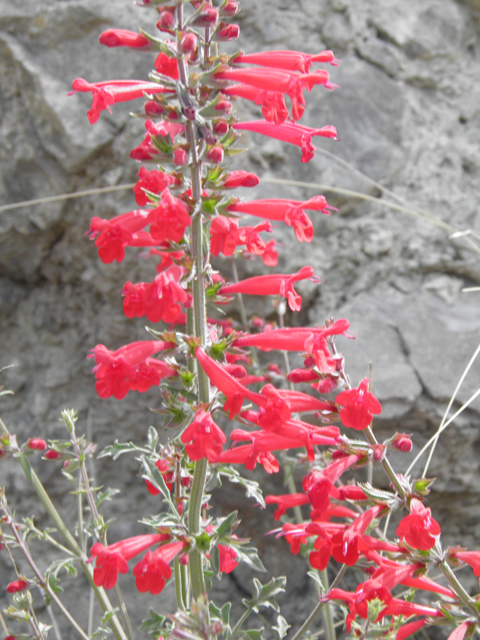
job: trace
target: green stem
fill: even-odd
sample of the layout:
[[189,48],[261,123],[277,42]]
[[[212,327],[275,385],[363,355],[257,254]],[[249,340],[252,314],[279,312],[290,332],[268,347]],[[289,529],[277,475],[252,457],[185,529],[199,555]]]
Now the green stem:
[[[93,569],[90,564],[86,564],[87,558],[75,539],[72,535],[55,508],[49,496],[35,472],[30,465],[26,457],[24,456],[18,458],[18,459],[27,478],[29,480],[57,530],[63,538],[70,549],[80,559],[81,565],[98,600],[104,612],[112,612],[113,608],[104,589],[96,586],[93,577]],[[109,623],[117,639],[118,640],[127,640],[125,633],[119,622],[117,617],[113,616]],[[0,429],[9,439],[11,443],[14,439],[1,419],[0,420]]]
[[449,583],[452,589],[463,603],[473,612],[477,620],[480,620],[480,613],[474,601],[466,591],[459,581],[447,562],[445,560],[440,563],[440,569]]
[[[191,228],[191,248],[194,265],[193,292],[194,326],[195,337],[200,338],[202,347],[206,346],[206,306],[203,255],[203,239],[201,201],[202,186],[201,181],[202,164],[198,153],[194,122],[186,122],[186,137],[190,148],[191,158],[190,168],[191,178],[192,198],[195,204]],[[206,459],[196,461],[189,504],[188,519],[190,536],[195,537],[201,533],[201,510],[208,464]],[[203,557],[200,550],[195,545],[190,554],[190,570],[192,593],[195,600],[206,594],[206,587],[203,569]],[[208,404],[210,400],[209,381],[205,373],[201,367],[197,367],[198,393],[199,403]],[[185,59],[181,52],[179,39],[177,35],[177,58],[180,81],[186,89],[189,81]],[[177,0],[176,8],[177,34],[183,30],[183,6],[181,0]]]
[[[405,502],[407,499],[407,495],[404,489],[398,479],[393,468],[388,460],[386,458],[381,461],[382,466],[384,469],[392,484],[395,488],[398,493],[402,498]],[[365,433],[369,442],[374,446],[379,444],[370,426],[365,429]]]
[[8,524],[17,543],[21,549],[24,556],[30,566],[38,581],[38,583],[55,604],[72,627],[83,640],[89,640],[87,635],[72,616],[68,610],[63,604],[45,579],[36,565],[28,549],[19,534],[12,517],[8,511],[4,495],[2,498],[2,510],[6,517],[6,523]]
[[[291,640],[299,640],[310,626],[326,604],[329,602],[324,600],[319,602],[300,628],[294,635]],[[342,565],[340,570],[332,584],[331,589],[335,588],[341,580],[347,569],[347,565]]]

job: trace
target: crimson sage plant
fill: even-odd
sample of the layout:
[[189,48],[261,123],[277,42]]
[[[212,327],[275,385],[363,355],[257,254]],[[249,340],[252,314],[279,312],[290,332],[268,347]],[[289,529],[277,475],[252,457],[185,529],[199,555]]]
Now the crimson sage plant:
[[[85,461],[95,448],[85,439],[77,437],[75,412],[63,412],[70,439],[46,443],[33,437],[20,447],[3,422],[0,455],[17,457],[54,522],[57,533],[37,530],[32,520],[17,524],[2,492],[3,525],[2,540],[6,548],[20,547],[34,575],[20,576],[6,588],[15,599],[7,614],[30,623],[30,637],[45,638],[50,628],[35,616],[30,591],[37,584],[82,639],[113,634],[120,640],[136,638],[117,579],[131,569],[138,592],[159,595],[171,580],[175,585],[177,611],[152,612],[140,628],[153,638],[285,638],[291,625],[279,614],[269,630],[246,627],[250,615],[264,606],[279,610],[275,597],[285,589],[285,578],[277,577],[263,585],[256,577],[251,598],[243,600],[245,612],[231,622],[229,602],[216,603],[209,596],[210,584],[243,563],[260,572],[265,569],[256,551],[242,537],[238,512],[211,518],[205,508],[212,490],[224,479],[241,484],[260,506],[276,505],[277,535],[285,538],[293,554],[306,554],[319,590],[318,601],[309,616],[288,635],[295,640],[310,632],[320,611],[330,640],[334,637],[333,603],[343,611],[347,631],[360,638],[404,638],[435,624],[449,627],[451,640],[472,637],[480,620],[480,604],[459,582],[454,568],[466,563],[480,576],[480,552],[441,548],[440,528],[425,503],[432,480],[397,474],[387,457],[391,450],[407,452],[413,448],[409,434],[397,433],[379,443],[372,429],[372,419],[382,411],[369,378],[351,382],[336,341],[351,338],[349,320],[330,318],[314,327],[283,327],[286,304],[294,313],[301,310],[302,298],[297,288],[320,283],[313,266],[305,265],[295,273],[276,273],[279,247],[271,238],[275,223],[291,227],[292,242],[311,242],[315,231],[310,215],[329,215],[333,209],[320,193],[309,200],[242,198],[235,189],[250,187],[259,196],[259,178],[251,172],[228,169],[229,157],[238,154],[248,131],[300,147],[299,160],[305,164],[315,156],[314,138],[337,138],[336,128],[328,123],[314,129],[298,123],[305,111],[305,93],[336,89],[325,66],[339,64],[330,50],[314,54],[289,51],[221,53],[222,42],[235,42],[240,32],[234,20],[240,9],[235,0],[146,0],[136,3],[152,13],[152,34],[111,28],[100,35],[101,45],[128,48],[151,57],[153,69],[148,79],[109,80],[93,83],[77,77],[71,92],[92,94],[88,118],[92,125],[119,102],[128,102],[146,127],[143,138],[129,156],[141,164],[133,191],[137,208],[109,219],[93,218],[87,231],[103,263],[123,262],[126,250],[149,256],[152,276],[148,282],[124,282],[118,302],[127,318],[147,318],[149,338],[122,345],[94,345],[88,357],[94,361],[95,388],[100,397],[122,399],[132,392],[159,391],[168,439],[162,445],[155,429],[148,430],[147,444],[113,442],[101,455],[115,458],[131,452],[139,458],[146,491],[163,498],[162,512],[142,517],[145,533],[112,542],[100,510],[101,502],[114,496],[94,492]],[[36,451],[52,464],[58,459],[87,500],[92,521],[79,523],[76,538],[69,532],[28,461]],[[74,572],[81,565],[105,614],[99,629],[85,631],[61,602],[59,569]],[[302,491],[263,497],[260,485],[241,473],[260,465],[269,474],[278,473],[287,450],[304,472]],[[28,538],[33,535],[55,545],[63,556],[42,575],[29,552]],[[242,296],[272,296],[278,311],[278,323],[247,317]],[[353,470],[381,464],[389,480],[387,490],[352,478]],[[236,260],[260,258],[270,273],[239,280]],[[238,99],[251,101],[261,111],[262,119],[240,122],[234,108]],[[360,569],[365,577],[352,592],[341,581],[351,566]],[[303,356],[303,368],[289,369],[289,352]],[[111,606],[108,591],[115,591],[119,606]],[[283,369],[270,356],[275,351],[281,354]],[[224,263],[233,277],[222,274]]]

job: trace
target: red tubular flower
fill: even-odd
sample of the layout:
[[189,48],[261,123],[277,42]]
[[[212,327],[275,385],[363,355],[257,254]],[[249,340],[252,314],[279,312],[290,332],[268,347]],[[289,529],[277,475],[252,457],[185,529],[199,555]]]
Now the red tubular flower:
[[173,91],[155,82],[148,82],[137,80],[114,80],[95,83],[90,83],[82,78],[76,78],[72,84],[72,91],[67,95],[71,95],[77,92],[92,92],[93,96],[92,108],[87,113],[89,120],[92,125],[98,120],[101,112],[106,109],[111,113],[110,107],[114,104],[139,98],[145,95],[151,95]]
[[150,200],[145,192],[146,190],[156,194],[159,194],[165,190],[168,186],[177,185],[180,183],[178,179],[171,175],[162,171],[154,170],[148,171],[145,167],[141,167],[139,171],[139,179],[133,189],[136,201],[139,206],[144,206],[151,201]]
[[17,593],[25,590],[28,586],[28,582],[25,580],[19,579],[8,584],[7,587],[7,593]]
[[123,309],[126,316],[130,318],[146,316],[149,321],[158,322],[162,320],[167,323],[174,322],[179,316],[181,312],[181,305],[186,303],[188,299],[186,292],[178,283],[184,273],[184,269],[174,264],[165,271],[159,273],[151,283],[141,283],[133,284],[129,282],[125,283],[122,293],[124,297]]
[[285,123],[278,125],[260,120],[256,121],[243,122],[234,124],[233,128],[239,130],[247,130],[298,146],[302,149],[302,156],[301,161],[305,163],[310,161],[314,157],[314,153],[316,149],[312,143],[312,138],[316,136],[326,137],[336,139],[337,133],[335,127],[329,125],[319,129],[314,129],[291,123]]
[[308,266],[303,268],[295,274],[274,274],[263,276],[257,276],[235,283],[223,286],[219,292],[223,295],[228,295],[232,293],[238,293],[254,295],[281,295],[287,299],[290,308],[294,311],[300,311],[302,298],[296,292],[293,285],[296,282],[305,279],[318,282],[318,278],[315,278],[313,268]]
[[316,328],[301,327],[297,328],[278,329],[255,334],[249,334],[242,336],[234,341],[234,346],[240,347],[253,346],[266,351],[274,350],[305,351],[305,342],[311,335],[323,338],[333,335],[345,335],[350,325],[346,319],[339,319],[328,327]]
[[236,248],[239,243],[238,224],[236,220],[222,216],[218,216],[212,221],[210,229],[210,248],[212,255],[218,255],[222,253],[226,256],[234,255],[233,254]]
[[238,212],[274,221],[283,221],[289,226],[293,227],[296,236],[299,241],[311,242],[313,238],[313,226],[311,221],[304,210],[307,209],[321,212],[326,215],[330,214],[329,207],[326,200],[323,196],[316,196],[306,201],[301,201],[281,199],[258,200],[254,201],[239,202],[228,205],[227,210],[233,212]]
[[95,387],[98,394],[101,398],[107,398],[112,395],[118,399],[124,398],[130,389],[131,381],[135,381],[137,374],[137,367],[153,354],[166,349],[173,348],[175,344],[161,341],[140,341],[123,346],[114,352],[110,351],[103,345],[97,345],[89,357],[95,357],[96,365],[92,371],[96,374],[96,379]]
[[435,545],[435,536],[438,536],[441,532],[439,524],[431,517],[431,509],[427,508],[416,498],[412,498],[410,505],[410,514],[402,519],[399,524],[396,531],[397,536],[405,540],[408,545],[416,549],[427,551]]
[[335,534],[332,538],[332,555],[337,562],[344,563],[348,566],[353,566],[357,563],[360,554],[368,544],[369,541],[367,535],[362,549],[362,544],[363,535],[371,523],[383,509],[383,506],[376,506],[361,514],[345,531]]
[[266,249],[266,245],[262,238],[258,234],[262,232],[271,232],[272,230],[270,222],[265,221],[253,227],[248,226],[239,228],[238,232],[240,243],[246,245],[248,251],[254,255],[263,256]]
[[142,593],[149,592],[153,595],[158,595],[163,589],[165,585],[165,581],[171,577],[172,573],[169,563],[175,557],[187,546],[186,542],[177,541],[169,543],[158,548],[153,553],[149,550],[141,561],[137,563],[132,572],[136,578],[136,587],[138,591]]
[[196,461],[205,458],[210,462],[216,462],[222,451],[222,446],[226,441],[226,437],[222,430],[218,427],[211,417],[210,413],[202,409],[197,412],[193,421],[185,430],[182,434],[181,441],[186,445],[185,450],[190,459]]
[[99,43],[110,48],[115,47],[125,47],[137,49],[149,47],[151,42],[143,35],[131,31],[120,29],[110,29],[105,31],[99,36]]
[[473,568],[475,576],[479,577],[479,586],[480,584],[480,551],[468,551],[459,547],[455,548],[449,547],[449,555],[450,557],[464,562]]
[[449,636],[447,640],[463,640],[468,629],[476,623],[469,621],[465,621],[460,625],[453,630]]
[[333,485],[341,476],[345,472],[361,460],[361,456],[357,455],[349,455],[337,460],[321,471],[313,470],[304,478],[302,485],[304,490],[308,495],[314,509],[321,513],[327,510],[330,503],[329,498],[331,494],[334,498],[340,497],[339,490]]
[[380,414],[382,409],[380,404],[376,397],[368,390],[369,382],[368,378],[364,378],[360,383],[357,389],[346,390],[338,394],[335,400],[336,404],[343,407],[340,411],[340,418],[344,426],[352,428],[356,430],[362,430],[368,427],[371,423],[374,414]]
[[325,63],[329,63],[333,66],[338,66],[338,62],[335,58],[333,52],[328,50],[313,55],[295,51],[286,51],[281,50],[277,51],[267,51],[250,54],[242,54],[236,57],[233,62],[240,64],[244,63],[295,71],[305,74],[309,73],[310,68],[313,62]]
[[238,38],[240,33],[240,29],[239,25],[235,24],[230,24],[225,22],[221,22],[218,27],[218,29],[214,35],[215,41],[224,42],[234,40]]
[[305,100],[303,94],[303,89],[306,88],[310,91],[314,84],[328,84],[328,73],[324,70],[320,70],[312,74],[306,74],[300,75],[280,69],[271,70],[271,68],[267,70],[255,68],[227,68],[214,73],[215,80],[231,80],[253,86],[262,91],[272,91],[276,93],[288,94],[292,103],[292,116],[293,120],[297,120],[301,118],[304,112],[305,106]]
[[403,625],[398,629],[395,640],[405,640],[425,626],[427,624],[427,620],[424,617],[423,619],[417,620]]
[[158,242],[170,241],[175,242],[180,242],[183,238],[186,227],[191,226],[191,220],[190,215],[191,207],[184,202],[179,198],[172,196],[168,188],[162,190],[161,201],[148,215],[148,222],[151,224],[150,231],[151,236]]
[[276,242],[275,240],[271,240],[265,244],[265,250],[262,256],[262,260],[266,266],[270,266],[272,267],[277,266],[278,262],[278,253],[275,248]]
[[114,587],[117,581],[118,573],[124,574],[128,572],[128,566],[127,562],[144,551],[149,547],[170,537],[166,534],[147,534],[126,539],[111,545],[105,546],[100,543],[95,543],[92,547],[89,562],[96,558],[96,566],[94,570],[94,582],[96,586],[102,586],[106,589],[110,589]]
[[148,225],[148,211],[140,210],[136,210],[117,216],[109,220],[96,217],[92,218],[88,232],[90,239],[95,239],[95,245],[98,249],[100,259],[105,263],[109,264],[114,261],[120,262],[123,261],[125,254],[125,247],[132,243],[136,237],[136,233]]
[[222,188],[226,189],[242,187],[253,187],[259,185],[259,178],[254,173],[250,173],[246,171],[242,170],[237,170],[226,174],[226,177],[222,184]]
[[235,549],[223,544],[218,544],[218,548],[220,557],[220,571],[223,573],[231,573],[238,565],[237,559],[238,555]]
[[288,111],[283,94],[281,93],[259,89],[250,85],[239,83],[229,87],[223,88],[221,92],[227,95],[239,97],[250,101],[262,107],[262,112],[267,122],[273,122],[276,124],[282,124],[288,118]]
[[195,348],[195,354],[203,369],[212,383],[227,397],[227,401],[224,406],[224,410],[229,412],[229,419],[240,412],[244,398],[254,402],[258,405],[267,405],[266,400],[260,395],[249,390],[245,387],[237,380],[225,371],[223,367],[210,357],[201,348]]
[[179,76],[177,60],[175,57],[171,57],[162,52],[160,52],[156,58],[154,66],[156,71],[161,74],[169,77],[175,80],[178,80]]
[[265,504],[277,504],[278,506],[274,514],[274,518],[276,521],[280,519],[280,517],[286,513],[286,510],[292,508],[310,503],[309,497],[305,494],[301,493],[297,493],[293,494],[288,494],[276,496],[272,495],[265,496]]

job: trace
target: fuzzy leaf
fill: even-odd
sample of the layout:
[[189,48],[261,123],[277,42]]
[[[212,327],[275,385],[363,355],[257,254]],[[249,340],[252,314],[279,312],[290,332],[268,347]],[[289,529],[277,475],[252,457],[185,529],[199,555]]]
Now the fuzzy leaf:
[[245,488],[247,496],[255,498],[260,505],[264,508],[266,507],[262,492],[260,486],[257,482],[242,477],[236,469],[224,466],[219,469],[220,475],[227,477],[230,482],[239,484]]
[[282,640],[286,635],[288,630],[291,626],[287,622],[280,614],[277,618],[277,626],[272,626],[272,631],[274,631],[275,635],[278,640]]
[[282,576],[277,578],[274,577],[270,582],[263,586],[258,579],[254,578],[253,580],[255,589],[255,593],[250,601],[243,598],[242,602],[247,608],[253,611],[258,612],[259,607],[269,607],[279,612],[280,609],[278,604],[275,599],[277,595],[285,591],[286,577]]
[[142,623],[140,627],[140,631],[145,633],[155,640],[158,638],[164,628],[166,617],[156,613],[153,609],[150,609],[150,618],[142,621]]

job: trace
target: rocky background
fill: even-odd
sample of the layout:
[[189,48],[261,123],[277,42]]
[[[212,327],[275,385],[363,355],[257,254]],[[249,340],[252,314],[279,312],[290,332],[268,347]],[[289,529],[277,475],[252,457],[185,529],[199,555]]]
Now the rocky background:
[[[247,52],[266,49],[295,49],[313,53],[330,47],[343,62],[330,76],[340,88],[331,93],[317,87],[307,98],[308,109],[302,122],[311,126],[336,125],[342,142],[316,140],[319,151],[310,164],[301,164],[299,150],[260,136],[248,136],[249,151],[236,162],[264,178],[254,197],[306,198],[322,192],[339,211],[328,218],[315,213],[316,238],[310,245],[299,245],[289,228],[276,230],[284,246],[279,268],[286,273],[310,263],[323,280],[321,286],[305,286],[303,311],[287,322],[315,324],[331,316],[348,318],[358,339],[341,343],[354,384],[373,368],[374,387],[385,411],[374,423],[381,438],[397,430],[414,434],[416,452],[436,430],[453,391],[480,339],[479,292],[462,293],[462,288],[480,286],[480,258],[474,232],[479,233],[480,123],[480,0],[365,0],[241,0],[241,47]],[[58,418],[65,406],[79,410],[79,433],[89,428],[100,448],[114,439],[142,441],[148,424],[162,425],[148,407],[158,402],[156,392],[103,402],[96,397],[86,353],[99,342],[113,349],[129,341],[146,338],[142,321],[123,318],[119,291],[125,281],[146,278],[150,270],[131,253],[122,265],[102,265],[91,243],[82,238],[92,216],[111,217],[134,207],[131,192],[118,192],[0,211],[0,366],[16,365],[1,373],[0,382],[16,394],[1,399],[0,415],[21,443],[31,434],[45,439],[66,437]],[[151,56],[101,48],[97,36],[108,27],[149,29],[151,14],[126,1],[74,0],[0,0],[0,205],[134,181],[138,166],[127,157],[142,131],[142,122],[129,117],[129,105],[117,105],[92,127],[88,121],[89,95],[66,96],[73,79],[144,78],[151,66]],[[428,502],[443,528],[445,542],[480,548],[480,403],[476,401],[441,435],[428,475],[438,477]],[[234,488],[222,495],[221,512],[241,507],[247,510],[241,535],[253,536],[271,573],[288,573],[289,588],[284,614],[299,622],[314,604],[314,590],[301,559],[291,557],[283,543],[263,538],[263,532],[274,527],[272,513],[265,514]],[[107,507],[106,516],[118,518],[111,530],[114,540],[144,531],[136,522],[142,510],[156,510],[156,499],[146,494],[135,461],[125,458],[115,465],[107,460],[96,463],[97,483],[129,490]],[[38,526],[49,526],[18,465],[10,460],[0,465],[0,481],[19,517],[36,512]],[[60,479],[59,464],[36,461],[38,472],[67,518],[74,518],[68,484]],[[174,609],[171,589],[154,602],[134,592],[130,575],[123,583],[137,624],[153,605],[158,610]],[[252,589],[250,573],[239,568],[224,582],[237,601]],[[480,364],[474,363],[453,404],[457,410],[478,388]],[[86,601],[81,580],[62,598],[73,605],[77,619],[84,620]],[[7,607],[5,587],[13,575],[7,554],[0,554],[0,602]],[[327,190],[331,186],[380,198],[377,204]],[[257,475],[269,492],[282,492],[282,478]],[[320,185],[311,189],[273,183],[268,179],[293,180]],[[249,309],[274,317],[273,306],[249,301]],[[251,275],[262,269],[261,262],[246,265]],[[246,106],[244,116],[257,117],[256,109]],[[454,231],[470,231],[470,235],[452,238]],[[399,470],[407,467],[405,458],[395,461]],[[389,209],[387,200],[409,210]]]

